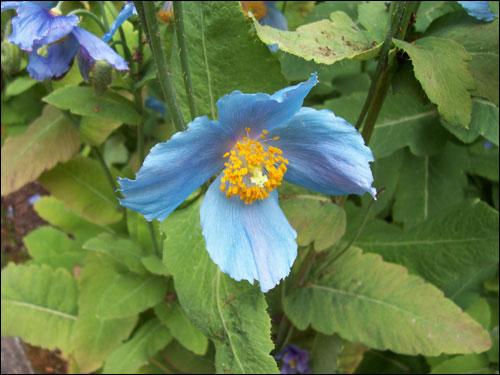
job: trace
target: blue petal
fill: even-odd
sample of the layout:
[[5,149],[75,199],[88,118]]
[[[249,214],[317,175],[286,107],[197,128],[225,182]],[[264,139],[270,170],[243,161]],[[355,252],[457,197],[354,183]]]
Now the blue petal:
[[[365,145],[362,137],[354,127],[341,117],[337,117],[330,110],[316,110],[311,108],[303,107],[287,124],[270,132],[264,143],[280,148],[283,152],[283,156],[289,161],[288,169],[284,177],[289,182],[329,195],[362,194],[369,192],[375,197],[376,190],[371,186],[373,178],[369,163],[374,160],[371,150]],[[281,137],[276,142],[271,139],[277,136]]]
[[245,128],[247,127],[251,128],[250,137],[254,139],[259,136],[263,129],[270,130],[283,124],[288,122],[293,115],[301,108],[304,99],[312,88],[316,85],[318,81],[315,72],[310,79],[297,85],[285,88],[272,95],[262,93],[252,94],[244,94],[240,91],[234,91],[218,100],[217,105],[219,113],[219,120],[222,125],[227,128],[229,133],[234,140],[237,141],[246,135]]
[[25,1],[2,1],[1,4],[1,12],[11,9],[16,9]]
[[128,63],[110,47],[100,39],[91,33],[76,26],[72,34],[78,41],[80,48],[84,49],[87,55],[96,60],[105,60],[117,70],[128,70]]
[[57,5],[58,1],[34,1],[32,2],[47,9],[49,9],[53,8]]
[[145,107],[157,112],[164,116],[166,115],[166,109],[165,104],[161,101],[153,97],[149,96],[148,96],[145,101]]
[[218,265],[222,272],[226,273],[237,281],[248,280],[251,284],[255,280],[259,280],[261,291],[266,292],[275,286],[289,274],[292,265],[297,255],[296,232],[290,225],[278,204],[277,191],[272,192],[269,198],[247,205],[237,195],[228,199],[220,189],[221,181],[220,175],[211,185],[203,200],[200,212],[202,231],[206,241],[206,247],[212,260]]
[[27,68],[27,70],[31,78],[40,81],[62,77],[70,68],[74,57],[78,49],[78,44],[71,36],[60,43],[54,44],[48,47],[48,52],[46,58],[37,54],[37,45],[35,48],[29,55],[29,62]]
[[80,72],[81,72],[82,77],[85,82],[88,82],[90,72],[94,66],[95,62],[95,61],[88,53],[84,48],[79,48],[77,55],[77,60]]
[[233,143],[226,135],[217,121],[211,121],[206,116],[197,118],[187,126],[189,130],[177,133],[167,143],[160,143],[153,147],[133,181],[126,178],[118,179],[124,198],[120,200],[121,205],[143,214],[148,221],[155,219],[162,221],[197,188],[222,169],[224,164],[223,154],[232,149]]
[[127,2],[124,6],[120,12],[118,16],[114,21],[110,28],[109,32],[105,34],[104,35],[102,39],[104,42],[108,42],[113,36],[116,31],[127,19],[133,15],[137,15],[137,12],[133,3],[134,2]]
[[489,1],[457,1],[466,11],[469,15],[474,17],[477,19],[485,21],[493,21],[497,15],[491,12],[489,8]]
[[288,30],[288,26],[286,18],[281,11],[276,8],[275,4],[268,4],[271,3],[276,3],[274,2],[266,2],[267,8],[267,12],[265,16],[259,21],[260,24],[265,25],[281,30]]
[[75,28],[79,21],[77,15],[65,16],[58,16],[53,14],[47,9],[31,2],[25,2],[18,7],[18,15],[12,19],[12,25],[13,31],[9,38],[9,42],[17,45],[24,50],[31,51],[35,44],[39,46],[52,43],[61,39],[67,35]]

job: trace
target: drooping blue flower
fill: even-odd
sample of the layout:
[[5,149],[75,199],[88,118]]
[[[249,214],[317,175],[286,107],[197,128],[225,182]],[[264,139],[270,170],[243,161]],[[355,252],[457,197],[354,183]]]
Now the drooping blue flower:
[[491,12],[489,6],[489,1],[457,1],[466,11],[469,15],[474,17],[480,20],[487,21],[493,21],[498,15]]
[[282,366],[280,370],[280,374],[310,374],[311,370],[309,364],[309,355],[308,351],[304,350],[299,347],[295,345],[287,345],[277,356],[276,354],[275,359],[282,361]]
[[[277,9],[276,5],[277,1],[241,1],[243,11],[246,13],[251,12],[255,17],[261,25],[268,26],[282,30],[288,30],[288,26],[286,18],[281,11]],[[273,52],[278,51],[278,43],[273,45],[268,45],[269,49]]]
[[40,5],[33,2],[2,2],[2,11],[6,9],[17,9],[17,16],[12,19],[12,33],[9,38],[9,42],[18,46],[22,49],[30,52],[27,70],[33,79],[41,81],[63,76],[70,68],[76,55],[82,76],[86,81],[90,71],[97,60],[105,60],[117,70],[128,70],[127,62],[105,43],[89,32],[77,26],[79,20],[76,15],[63,16],[55,14],[47,8],[53,6],[53,2],[41,2],[46,4]]
[[129,1],[124,6],[117,17],[112,24],[108,32],[109,33],[104,34],[102,40],[107,43],[112,37],[117,30],[127,19],[133,15],[137,15],[137,12],[133,2]]
[[317,110],[302,106],[304,98],[318,81],[315,73],[310,79],[297,85],[285,88],[271,95],[260,93],[247,95],[237,90],[219,99],[217,105],[219,116],[218,121],[209,120],[206,116],[197,118],[189,124],[187,130],[175,134],[167,143],[160,143],[151,149],[135,179],[120,178],[119,182],[124,198],[119,201],[123,206],[143,214],[148,221],[155,219],[162,221],[197,188],[222,170],[221,174],[211,184],[203,200],[200,212],[202,231],[210,257],[222,270],[236,280],[259,281],[261,290],[267,292],[288,275],[297,254],[296,234],[278,205],[277,187],[282,179],[325,194],[333,195],[375,193],[369,162],[374,160],[371,150],[365,146],[361,136],[352,125],[328,110]]

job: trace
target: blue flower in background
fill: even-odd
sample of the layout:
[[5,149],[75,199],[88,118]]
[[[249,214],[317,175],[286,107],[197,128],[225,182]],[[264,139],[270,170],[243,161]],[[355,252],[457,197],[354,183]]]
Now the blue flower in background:
[[121,205],[143,214],[148,221],[155,219],[162,221],[196,189],[222,170],[224,170],[211,184],[203,200],[200,212],[202,230],[211,259],[226,273],[236,280],[259,281],[261,290],[267,292],[288,275],[297,254],[296,233],[279,207],[277,189],[283,179],[312,190],[331,195],[375,193],[369,162],[374,160],[371,150],[364,145],[363,138],[351,124],[329,111],[302,107],[303,100],[317,82],[316,73],[307,81],[281,90],[271,95],[260,93],[247,95],[237,90],[219,99],[217,103],[219,121],[212,121],[205,116],[197,118],[189,124],[187,130],[175,134],[167,143],[160,143],[151,149],[135,179],[120,178],[119,182],[124,198],[120,200]]
[[112,24],[108,33],[104,34],[102,40],[107,43],[112,37],[117,30],[127,19],[133,15],[137,15],[137,12],[133,2],[127,2],[122,9],[117,17]]
[[[243,11],[246,13],[251,12],[259,22],[261,25],[265,25],[282,30],[288,30],[288,26],[287,21],[283,13],[276,8],[277,1],[241,1]],[[278,51],[278,44],[268,46],[271,51],[274,52]]]
[[487,21],[492,21],[498,16],[490,11],[489,5],[489,1],[457,1],[466,11],[469,15],[474,17],[480,20]]
[[94,35],[83,29],[76,26],[79,21],[77,15],[64,16],[55,14],[46,7],[53,7],[54,2],[39,2],[44,4],[40,5],[33,2],[2,2],[2,11],[8,9],[17,9],[17,16],[12,19],[12,33],[9,38],[9,42],[18,46],[22,49],[30,52],[27,70],[32,78],[39,81],[61,77],[69,70],[76,55],[80,70],[84,79],[88,80],[89,73],[97,60],[105,60],[117,70],[128,70],[127,62],[105,43]]
[[310,374],[311,370],[308,363],[309,361],[309,353],[295,345],[287,345],[277,356],[276,354],[275,359],[282,361],[282,366],[280,370],[280,374]]

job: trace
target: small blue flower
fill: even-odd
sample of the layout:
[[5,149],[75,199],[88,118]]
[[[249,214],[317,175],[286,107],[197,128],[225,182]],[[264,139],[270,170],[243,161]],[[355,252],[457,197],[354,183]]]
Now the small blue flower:
[[295,345],[287,345],[277,356],[276,354],[275,359],[282,361],[282,366],[280,370],[280,374],[310,374],[311,370],[309,364],[309,355],[308,351],[302,349]]
[[485,21],[492,21],[498,16],[490,11],[489,5],[489,1],[457,1],[466,11],[469,15],[474,17],[477,19]]
[[329,110],[317,110],[301,106],[304,99],[317,82],[316,73],[307,81],[281,90],[271,95],[260,93],[247,95],[237,90],[219,99],[217,105],[219,116],[218,121],[209,120],[206,116],[195,118],[185,131],[177,133],[166,143],[160,143],[151,149],[135,179],[119,178],[119,182],[124,198],[120,200],[121,205],[143,214],[148,221],[155,219],[162,221],[197,188],[219,172],[224,170],[211,184],[203,200],[200,212],[202,231],[210,257],[222,270],[236,280],[259,281],[261,290],[267,292],[288,275],[297,254],[296,233],[279,207],[277,189],[283,179],[309,189],[332,195],[376,193],[372,186],[373,178],[369,163],[374,160],[371,150],[364,145],[363,138],[352,125]]
[[[282,30],[288,30],[288,26],[286,18],[281,11],[276,8],[277,1],[241,1],[243,11],[246,13],[251,12],[261,25],[268,26]],[[279,47],[277,43],[273,45],[268,45],[269,49],[273,52],[277,52]]]
[[124,6],[117,17],[112,24],[108,33],[104,34],[102,40],[107,43],[112,37],[117,30],[127,19],[133,15],[137,15],[137,12],[133,2],[129,1]]
[[77,27],[79,20],[76,15],[64,16],[55,14],[44,6],[52,7],[54,2],[41,2],[48,4],[39,5],[34,2],[2,2],[2,11],[6,9],[17,9],[17,16],[12,19],[12,33],[9,38],[9,42],[18,46],[22,49],[30,52],[27,70],[33,79],[41,81],[49,79],[62,77],[70,68],[76,55],[80,70],[84,79],[88,80],[89,72],[94,65],[96,60],[105,60],[117,70],[128,70],[127,62],[105,43],[95,36],[82,28]]

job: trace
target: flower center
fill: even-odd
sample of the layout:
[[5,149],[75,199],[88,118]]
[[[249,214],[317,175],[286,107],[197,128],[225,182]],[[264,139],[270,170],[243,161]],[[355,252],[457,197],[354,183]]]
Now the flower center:
[[[226,197],[229,198],[234,195],[239,195],[241,200],[245,200],[245,204],[251,204],[257,199],[262,200],[269,197],[269,193],[279,186],[287,169],[288,160],[281,156],[283,150],[269,145],[266,149],[259,141],[255,141],[247,138],[251,128],[246,128],[247,134],[243,141],[237,142],[232,150],[222,156],[229,159],[225,164],[224,175],[221,180],[222,183],[220,187],[221,191],[226,193]],[[263,134],[259,135],[263,140],[268,131],[263,129]],[[279,139],[279,136],[272,139],[275,140]]]
[[42,45],[41,47],[36,50],[37,54],[43,57],[47,57],[48,55],[48,48],[53,44],[58,44],[62,42],[68,38],[69,36],[69,34],[54,42],[49,45]]
[[243,10],[246,15],[249,11],[259,20],[264,17],[267,13],[267,7],[264,1],[241,1],[242,7]]
[[173,11],[173,6],[172,1],[165,1],[163,5],[159,11],[157,13],[158,18],[160,18],[164,23],[169,24],[173,17],[174,16]]

